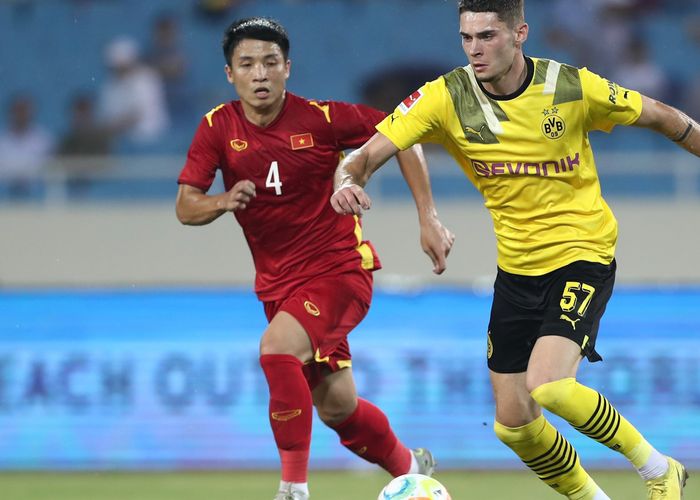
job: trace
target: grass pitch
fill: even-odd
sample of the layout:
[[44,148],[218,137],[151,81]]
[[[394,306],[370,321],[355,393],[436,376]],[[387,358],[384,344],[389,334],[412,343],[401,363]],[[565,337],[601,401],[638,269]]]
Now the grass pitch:
[[[0,499],[5,500],[272,500],[278,481],[278,474],[274,472],[246,471],[218,472],[96,472],[56,473],[34,472],[0,473]],[[470,471],[441,471],[436,476],[450,491],[454,500],[554,500],[563,498],[539,482],[532,474],[525,472]],[[313,500],[375,500],[380,490],[390,479],[388,475],[380,472],[326,472],[312,471],[310,475],[311,492]],[[638,500],[646,497],[644,485],[633,470],[616,472],[593,471],[592,475],[613,500]],[[700,481],[694,480],[700,474],[691,472],[691,478],[686,489],[684,500],[700,500]]]

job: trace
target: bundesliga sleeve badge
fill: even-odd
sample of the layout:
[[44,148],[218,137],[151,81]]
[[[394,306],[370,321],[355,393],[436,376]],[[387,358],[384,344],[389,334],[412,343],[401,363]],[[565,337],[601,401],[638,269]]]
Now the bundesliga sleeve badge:
[[407,114],[411,107],[417,103],[423,96],[422,92],[419,90],[417,90],[410,95],[401,102],[398,107],[404,115]]

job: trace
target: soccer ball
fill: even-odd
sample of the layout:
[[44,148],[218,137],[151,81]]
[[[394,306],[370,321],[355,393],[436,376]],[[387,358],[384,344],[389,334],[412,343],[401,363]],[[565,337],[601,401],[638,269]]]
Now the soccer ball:
[[443,485],[435,479],[421,474],[407,474],[395,478],[383,489],[379,495],[377,500],[451,500],[451,496]]

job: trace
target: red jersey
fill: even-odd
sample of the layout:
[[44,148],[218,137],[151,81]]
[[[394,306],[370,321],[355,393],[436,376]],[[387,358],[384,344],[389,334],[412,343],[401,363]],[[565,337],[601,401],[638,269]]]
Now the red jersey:
[[344,149],[361,147],[375,132],[375,126],[386,115],[370,107],[339,102],[307,100],[287,92],[282,110],[275,120],[265,127],[256,126],[245,118],[240,100],[218,106],[205,115],[197,130],[187,155],[187,160],[177,182],[207,191],[213,182],[217,168],[221,169],[226,190],[230,190],[237,181],[248,179],[256,185],[256,195],[244,210],[233,212],[242,228],[252,254],[256,270],[255,290],[262,301],[278,300],[289,295],[294,288],[309,279],[331,270],[340,272],[361,267],[369,271],[382,267],[371,244],[362,240],[360,220],[354,216],[337,214],[330,205],[335,171]]

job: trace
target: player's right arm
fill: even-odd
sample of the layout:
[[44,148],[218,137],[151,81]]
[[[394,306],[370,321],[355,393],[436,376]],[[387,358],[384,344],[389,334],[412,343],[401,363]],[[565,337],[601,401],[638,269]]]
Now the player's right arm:
[[255,194],[255,184],[249,180],[239,180],[229,191],[215,195],[206,194],[213,182],[218,166],[226,161],[220,145],[229,143],[225,139],[225,105],[219,105],[206,114],[201,121],[188,151],[186,162],[178,179],[179,186],[176,202],[176,214],[179,221],[187,225],[202,225],[210,223],[225,213],[245,209]]
[[[346,157],[336,170],[334,186],[335,192],[331,199],[332,206],[340,214],[362,215],[362,210],[370,209],[371,201],[363,188],[371,175],[392,156],[402,151],[401,155],[410,155],[415,144],[426,142],[440,134],[440,113],[449,108],[444,79],[440,78],[426,84],[408,97],[388,116],[376,127],[378,131],[367,143]],[[415,198],[416,192],[410,178],[406,178],[405,169],[401,170],[410,186]],[[420,209],[421,199],[416,198],[416,202]]]
[[248,180],[241,180],[235,184],[231,190],[217,195],[208,195],[200,188],[180,183],[176,201],[176,215],[181,223],[187,225],[206,225],[227,212],[232,212],[245,209],[252,198],[256,195],[254,182]]
[[399,152],[398,148],[386,137],[380,133],[375,133],[365,144],[348,155],[338,166],[335,173],[334,192],[330,201],[337,213],[344,214],[362,215],[362,211],[370,208],[371,200],[363,189],[372,174],[392,156]]

